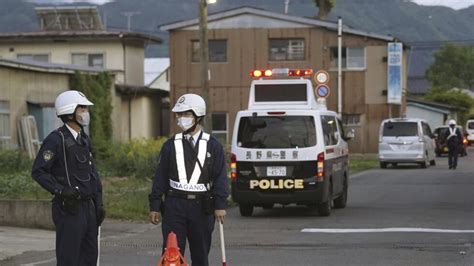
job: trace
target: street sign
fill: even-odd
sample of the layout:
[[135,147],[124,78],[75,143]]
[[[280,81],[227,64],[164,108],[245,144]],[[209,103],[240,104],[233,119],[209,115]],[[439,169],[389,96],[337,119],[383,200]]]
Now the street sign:
[[325,85],[318,85],[315,89],[315,93],[318,97],[322,98],[326,98],[328,97],[330,93],[330,89],[329,86]]
[[329,80],[329,76],[328,72],[327,72],[323,70],[320,70],[315,73],[314,78],[315,82],[319,84],[327,84]]

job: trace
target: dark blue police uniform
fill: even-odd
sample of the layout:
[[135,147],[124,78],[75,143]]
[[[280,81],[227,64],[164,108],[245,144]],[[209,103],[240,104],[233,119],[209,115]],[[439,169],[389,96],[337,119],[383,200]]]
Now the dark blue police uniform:
[[[178,170],[179,164],[176,159],[175,136],[165,142],[160,153],[159,164],[153,179],[152,191],[149,197],[150,211],[162,212],[162,225],[163,243],[166,244],[168,234],[172,231],[176,234],[180,251],[184,255],[187,238],[190,246],[192,265],[208,265],[208,254],[210,250],[212,232],[215,224],[214,210],[225,210],[227,206],[226,200],[228,196],[226,164],[222,145],[212,135],[207,142],[207,154],[203,165],[199,165],[201,172],[198,184],[206,184],[206,191],[193,192],[176,189],[176,186],[170,186],[171,183],[176,184],[180,182]],[[194,148],[186,139],[182,138],[182,147],[184,155],[184,165],[186,169],[186,180],[191,181],[193,171],[197,166],[199,146],[202,142],[203,133],[202,131]],[[209,207],[211,201],[208,195],[212,195],[212,207]],[[165,194],[165,200],[163,205],[162,198]]]
[[[90,141],[87,135],[81,132],[80,138],[76,139],[65,125],[48,135],[44,141],[33,165],[32,176],[41,186],[54,195],[52,202],[52,215],[56,230],[56,251],[57,265],[71,266],[76,265],[97,265],[98,243],[97,239],[98,233],[98,210],[102,205],[102,186],[92,158]],[[61,197],[61,192],[68,187],[78,189],[80,198],[73,200],[66,200]],[[65,155],[63,151],[64,144]]]
[[456,126],[453,137],[449,135],[451,135],[450,126],[446,132],[444,138],[446,140],[448,148],[448,164],[450,169],[456,169],[457,165],[459,150],[459,145],[463,145],[462,144],[463,139],[462,134],[458,128]]

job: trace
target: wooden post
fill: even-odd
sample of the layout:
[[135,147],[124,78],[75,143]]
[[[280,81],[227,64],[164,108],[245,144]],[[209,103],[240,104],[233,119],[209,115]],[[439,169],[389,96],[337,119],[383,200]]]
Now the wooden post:
[[204,122],[204,128],[207,133],[212,133],[212,110],[211,99],[209,91],[209,78],[210,74],[208,65],[209,55],[208,43],[207,28],[207,0],[200,0],[199,9],[199,30],[200,52],[201,74],[201,86],[202,96],[206,103],[206,116]]

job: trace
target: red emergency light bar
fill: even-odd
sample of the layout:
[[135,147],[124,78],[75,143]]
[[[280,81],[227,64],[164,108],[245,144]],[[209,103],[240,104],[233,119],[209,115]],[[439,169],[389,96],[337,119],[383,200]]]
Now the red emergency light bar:
[[312,75],[314,70],[310,69],[287,69],[277,68],[277,69],[255,70],[251,71],[250,74],[251,77],[256,78],[268,77],[277,76],[298,77],[308,77]]

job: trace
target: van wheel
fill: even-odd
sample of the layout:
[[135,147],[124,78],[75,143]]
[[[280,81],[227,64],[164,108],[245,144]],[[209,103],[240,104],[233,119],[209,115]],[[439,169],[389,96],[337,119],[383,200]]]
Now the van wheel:
[[253,211],[253,206],[251,205],[239,204],[239,209],[241,216],[247,217],[252,215]]
[[332,202],[332,183],[330,183],[329,192],[327,201],[322,203],[318,205],[318,212],[320,216],[325,216],[325,217],[329,216],[331,212]]
[[436,164],[436,161],[434,159],[430,161],[430,165],[433,166],[437,165]]
[[420,163],[421,168],[427,168],[427,166],[426,162],[421,162],[423,163]]
[[348,195],[348,183],[346,175],[344,179],[343,190],[342,195],[335,199],[334,202],[334,208],[345,208],[346,206]]
[[385,162],[380,162],[380,168],[384,169],[387,168],[387,163]]

